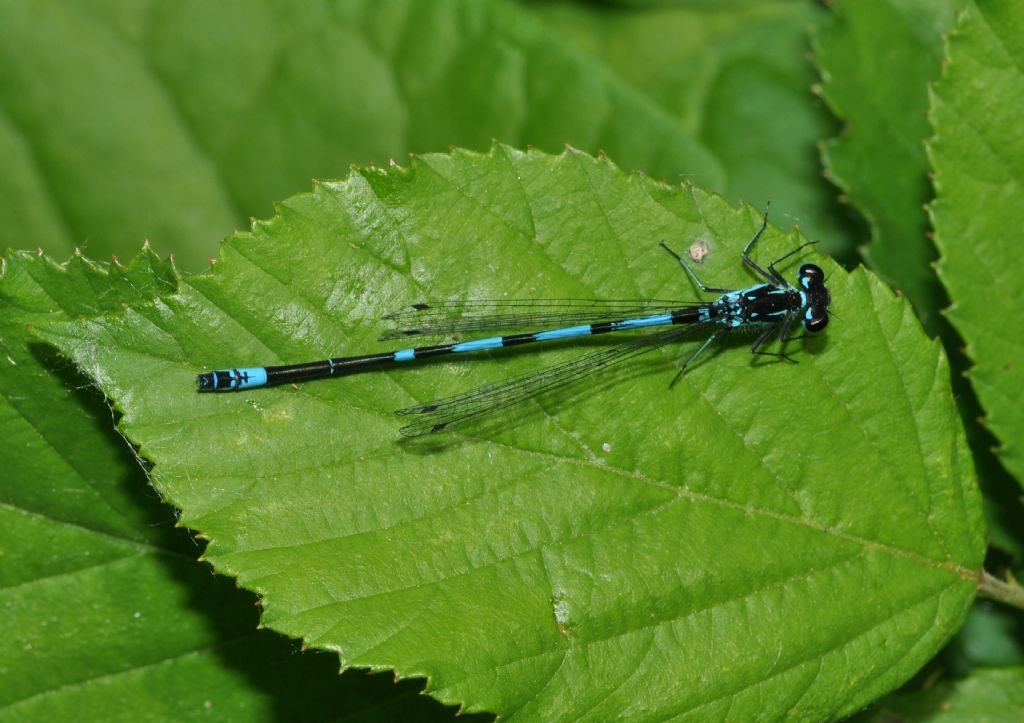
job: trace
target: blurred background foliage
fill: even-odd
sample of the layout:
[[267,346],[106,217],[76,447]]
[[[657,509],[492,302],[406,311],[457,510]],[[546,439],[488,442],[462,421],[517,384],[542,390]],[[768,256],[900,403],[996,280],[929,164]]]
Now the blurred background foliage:
[[567,143],[593,154],[603,151],[621,167],[676,183],[685,180],[759,206],[771,199],[779,226],[799,223],[832,254],[851,262],[861,228],[836,201],[836,189],[822,178],[816,143],[838,131],[838,124],[809,90],[817,75],[808,60],[807,27],[828,17],[824,9],[803,0],[715,3],[598,3],[437,0],[431,2],[359,0],[308,3],[242,2],[30,2],[4,2],[0,36],[0,151],[6,162],[0,189],[0,242],[15,248],[40,247],[59,258],[77,247],[97,259],[133,253],[146,238],[161,252],[173,252],[180,270],[199,271],[231,230],[272,214],[272,202],[309,189],[311,180],[342,177],[351,164],[406,162],[408,154],[445,150],[451,145],[485,151],[493,140],[557,152]]

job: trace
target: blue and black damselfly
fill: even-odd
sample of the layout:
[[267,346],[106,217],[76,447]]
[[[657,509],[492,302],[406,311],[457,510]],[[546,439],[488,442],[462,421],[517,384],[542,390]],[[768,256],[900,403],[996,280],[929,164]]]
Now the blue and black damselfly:
[[828,325],[830,296],[821,267],[808,262],[799,267],[796,286],[788,283],[775,266],[816,242],[805,243],[762,268],[748,254],[767,227],[768,212],[766,208],[763,223],[742,251],[742,261],[763,279],[762,283],[736,290],[709,287],[702,283],[686,261],[662,242],[661,246],[679,263],[703,292],[721,294],[712,302],[568,300],[545,300],[421,303],[385,317],[399,327],[382,335],[381,340],[503,329],[550,327],[546,330],[397,350],[390,352],[279,366],[227,369],[198,374],[197,390],[221,392],[316,379],[441,356],[662,326],[672,327],[633,338],[622,344],[437,401],[397,410],[398,415],[415,415],[418,419],[400,430],[405,437],[439,432],[458,422],[474,419],[595,373],[611,365],[675,342],[697,327],[715,329],[678,372],[673,385],[713,341],[736,330],[759,330],[749,352],[793,362],[783,351],[767,352],[760,349],[775,333],[782,344],[805,336],[788,336],[797,318],[806,332],[818,333]]

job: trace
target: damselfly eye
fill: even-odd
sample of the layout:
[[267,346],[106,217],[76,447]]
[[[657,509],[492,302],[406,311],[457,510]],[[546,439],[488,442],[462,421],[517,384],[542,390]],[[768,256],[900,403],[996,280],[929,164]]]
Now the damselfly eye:
[[824,272],[820,267],[814,264],[804,264],[799,268],[798,275],[800,283],[805,289],[814,286],[821,285],[824,281]]
[[821,331],[829,324],[829,317],[827,313],[825,313],[803,321],[803,326],[807,332],[816,333]]

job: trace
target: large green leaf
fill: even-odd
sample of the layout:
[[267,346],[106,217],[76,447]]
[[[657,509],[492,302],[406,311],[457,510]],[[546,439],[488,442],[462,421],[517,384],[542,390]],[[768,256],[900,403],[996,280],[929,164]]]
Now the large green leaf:
[[178,283],[173,268],[146,250],[126,266],[99,266],[78,255],[62,266],[41,255],[13,254],[4,260],[0,277],[0,434],[4,440],[0,484],[0,720],[105,720],[270,719],[278,709],[309,720],[332,718],[345,711],[365,716],[423,715],[451,719],[451,714],[416,697],[416,685],[393,686],[390,680],[337,675],[337,658],[328,654],[299,654],[296,644],[268,631],[257,631],[258,614],[252,596],[194,561],[199,549],[183,530],[173,531],[174,517],[147,484],[146,473],[111,426],[111,413],[101,396],[65,362],[31,335],[32,325],[117,310],[121,305],[172,291]]
[[1024,479],[1024,449],[1020,442],[1024,433],[1024,339],[1024,267],[1019,253],[1022,241],[1019,213],[1024,201],[1024,140],[1021,136],[1015,102],[1024,90],[1024,48],[1018,34],[1024,27],[1024,13],[1019,3],[998,1],[969,6],[949,42],[947,67],[933,95],[931,117],[936,133],[929,146],[935,173],[936,200],[932,207],[937,243],[941,251],[940,276],[954,302],[947,315],[967,342],[967,353],[976,365],[968,372],[987,415],[985,422],[1001,441],[1000,458],[1018,480]]
[[723,181],[718,190],[730,197],[758,204],[768,199],[785,211],[785,222],[798,221],[805,231],[822,240],[822,249],[831,255],[852,258],[856,255],[854,232],[835,200],[835,187],[822,177],[817,143],[835,133],[835,121],[809,91],[817,76],[807,58],[807,27],[827,13],[823,8],[803,0],[714,4],[690,1],[629,11],[602,4],[546,1],[530,3],[531,9],[587,54],[601,59],[625,81],[669,111],[712,152],[723,168]]
[[[428,692],[444,701],[524,719],[712,717],[839,717],[903,682],[959,627],[973,597],[984,547],[978,497],[940,346],[926,339],[908,307],[862,269],[849,275],[825,260],[837,318],[825,336],[792,347],[801,364],[755,363],[743,339],[708,357],[668,393],[667,383],[700,339],[617,370],[579,391],[541,398],[491,421],[421,443],[399,443],[391,410],[580,354],[580,344],[234,394],[204,396],[193,391],[197,370],[374,351],[382,313],[426,297],[689,297],[693,291],[681,269],[655,243],[707,241],[711,252],[700,272],[711,283],[733,286],[753,283],[737,255],[760,221],[758,209],[735,210],[719,197],[623,174],[609,162],[571,151],[557,157],[496,146],[487,157],[466,152],[418,157],[410,168],[366,169],[283,203],[276,218],[226,242],[210,274],[188,278],[176,295],[108,317],[48,326],[38,332],[73,358],[116,403],[124,432],[155,465],[154,484],[209,541],[208,560],[262,597],[266,625],[339,653],[345,665],[395,669],[400,676],[428,676]],[[771,228],[755,256],[771,260],[800,241]]]
[[144,237],[173,250],[186,268],[197,268],[212,251],[211,243],[251,216],[269,214],[272,201],[306,189],[311,177],[338,177],[348,165],[461,145],[486,150],[492,138],[559,151],[568,143],[596,152],[602,147],[627,167],[666,177],[682,173],[713,187],[722,177],[717,162],[675,118],[565,43],[514,4],[497,0],[359,0],[295,3],[158,0],[128,4],[94,0],[72,3],[0,0],[0,155],[5,161],[0,187],[0,241],[50,249],[83,245],[95,256],[134,249]]
[[836,18],[816,31],[814,56],[823,77],[821,95],[846,126],[843,134],[825,146],[824,157],[828,173],[872,225],[873,239],[865,254],[873,268],[910,297],[927,329],[937,332],[937,314],[946,305],[943,293],[930,265],[936,254],[928,235],[927,217],[922,206],[932,198],[927,177],[929,166],[922,142],[931,134],[925,114],[928,105],[927,84],[938,78],[942,50],[940,33],[952,27],[955,10],[964,0],[838,0],[831,4]]

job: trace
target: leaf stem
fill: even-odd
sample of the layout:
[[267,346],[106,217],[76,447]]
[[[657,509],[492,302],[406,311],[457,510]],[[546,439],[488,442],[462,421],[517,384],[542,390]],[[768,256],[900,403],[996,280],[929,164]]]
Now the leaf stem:
[[984,570],[982,579],[978,587],[979,595],[1017,608],[1024,609],[1024,588],[1016,580],[1004,581],[999,579]]

